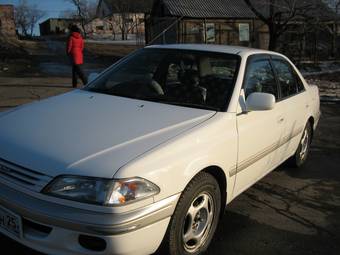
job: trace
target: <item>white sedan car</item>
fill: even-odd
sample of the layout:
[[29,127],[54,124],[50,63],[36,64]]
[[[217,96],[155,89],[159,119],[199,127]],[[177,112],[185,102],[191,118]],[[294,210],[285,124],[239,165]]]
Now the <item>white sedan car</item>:
[[199,45],[164,45],[147,47],[128,56],[112,66],[82,89],[27,105],[0,114],[0,231],[16,241],[39,251],[50,254],[150,254],[159,249],[165,254],[199,254],[206,250],[218,225],[219,218],[223,215],[225,205],[282,163],[288,159],[297,166],[304,164],[307,158],[313,134],[320,116],[318,87],[308,85],[294,65],[285,57],[277,53],[238,47]]

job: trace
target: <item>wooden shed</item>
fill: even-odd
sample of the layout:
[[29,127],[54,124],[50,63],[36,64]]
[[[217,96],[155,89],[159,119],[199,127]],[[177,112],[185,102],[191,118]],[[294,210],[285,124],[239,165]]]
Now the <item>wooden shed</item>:
[[146,40],[150,44],[177,43],[206,43],[219,44],[238,45],[262,48],[266,48],[268,44],[268,30],[262,23],[257,20],[255,15],[243,1],[235,0],[157,0],[154,4],[151,14],[147,20],[147,36]]

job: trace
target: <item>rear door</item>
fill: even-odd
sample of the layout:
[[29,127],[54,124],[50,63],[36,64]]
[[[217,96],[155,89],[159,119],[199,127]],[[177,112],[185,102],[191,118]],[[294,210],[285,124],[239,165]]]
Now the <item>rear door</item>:
[[271,62],[270,55],[264,55],[254,55],[248,58],[246,71],[244,77],[243,89],[242,89],[239,102],[239,108],[237,116],[237,121],[239,140],[239,150],[238,163],[236,169],[236,183],[234,191],[235,196],[239,194],[257,181],[277,165],[279,161],[279,156],[277,153],[278,146],[280,146],[285,117],[282,109],[283,105],[275,105],[274,109],[267,111],[256,111],[246,112],[245,101],[250,94],[254,92],[261,92],[273,94],[277,100],[279,97],[279,90]]
[[309,105],[307,99],[307,94],[302,81],[292,65],[285,59],[279,56],[272,56],[272,63],[279,83],[280,91],[280,96],[277,103],[284,111],[285,118],[283,130],[282,145],[280,149],[280,160],[283,161],[295,153],[307,120],[307,116]]

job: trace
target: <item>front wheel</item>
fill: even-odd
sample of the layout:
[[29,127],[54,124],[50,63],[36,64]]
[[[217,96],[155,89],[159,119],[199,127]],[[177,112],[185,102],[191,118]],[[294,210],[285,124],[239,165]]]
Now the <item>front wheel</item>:
[[215,178],[207,172],[201,172],[193,178],[184,191],[178,203],[169,225],[167,233],[164,242],[164,253],[174,255],[194,255],[199,254],[205,251],[210,243],[216,229],[219,218],[221,207],[221,195],[219,186]]

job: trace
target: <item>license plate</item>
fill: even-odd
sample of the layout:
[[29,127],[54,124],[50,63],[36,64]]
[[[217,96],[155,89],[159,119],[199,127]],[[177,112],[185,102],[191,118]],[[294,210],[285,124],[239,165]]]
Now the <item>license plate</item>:
[[21,237],[22,230],[21,217],[6,209],[0,206],[0,228],[1,232],[8,233],[9,233],[19,238]]

